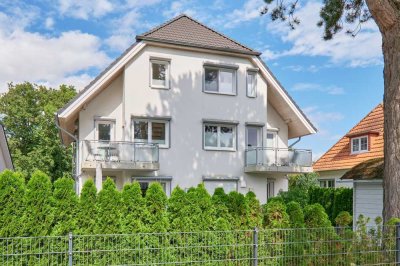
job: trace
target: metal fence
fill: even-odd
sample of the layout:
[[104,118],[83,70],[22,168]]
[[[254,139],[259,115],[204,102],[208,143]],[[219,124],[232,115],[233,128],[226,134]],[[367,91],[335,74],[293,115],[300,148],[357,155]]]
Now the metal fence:
[[106,235],[75,235],[51,237],[32,237],[0,238],[0,265],[319,265],[397,265],[399,257],[399,245],[400,233],[399,226],[376,226],[355,229],[349,228],[324,228],[276,229],[231,231],[146,233]]

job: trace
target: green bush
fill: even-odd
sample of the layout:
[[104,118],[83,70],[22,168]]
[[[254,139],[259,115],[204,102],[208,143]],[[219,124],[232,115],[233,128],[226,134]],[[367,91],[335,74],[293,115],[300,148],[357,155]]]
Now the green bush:
[[332,214],[331,216],[335,218],[336,217],[337,217],[339,213],[343,211],[347,211],[351,216],[353,212],[353,189],[349,188],[336,188],[334,192],[334,200]]
[[233,229],[248,229],[248,220],[249,212],[250,212],[248,204],[244,195],[239,193],[235,191],[233,191],[228,194],[228,209],[229,213],[232,218],[232,223]]
[[348,226],[352,223],[352,219],[353,219],[350,213],[346,211],[341,211],[337,216],[335,219],[335,221],[336,225],[340,227],[344,227]]
[[0,175],[0,234],[1,237],[12,237],[21,236],[23,233],[23,223],[22,219],[24,212],[24,204],[25,188],[24,179],[22,174],[8,170],[4,170]]
[[285,204],[281,202],[277,201],[273,201],[267,203],[264,208],[264,226],[267,228],[288,228],[290,223],[289,216],[287,213]]
[[292,201],[287,204],[287,212],[289,216],[291,228],[302,228],[305,226],[304,219],[304,214],[302,209],[299,203],[294,201]]
[[332,225],[327,214],[326,213],[324,209],[320,204],[316,203],[316,204],[309,205],[304,208],[304,216],[305,224],[307,228],[331,227]]
[[145,201],[142,195],[142,193],[139,182],[132,182],[134,183],[125,185],[121,194],[122,204],[121,209],[122,219],[121,217],[122,229],[123,233],[129,234],[146,231],[144,227],[145,225],[142,218],[147,215],[145,215],[146,210],[145,205]]
[[249,211],[248,226],[250,228],[256,228],[254,227],[260,228],[262,225],[262,209],[259,201],[256,196],[254,192],[250,191],[246,194],[245,198],[249,207]]
[[94,183],[91,179],[85,182],[80,195],[78,211],[77,216],[77,233],[87,235],[94,234],[96,230],[97,206],[97,191]]
[[191,216],[192,210],[192,206],[189,199],[188,195],[178,186],[173,189],[171,196],[168,200],[168,218],[170,222],[170,230],[173,231],[188,232],[192,230],[193,226]]
[[146,226],[148,232],[167,232],[169,228],[169,223],[167,215],[167,197],[164,192],[162,186],[157,182],[153,182],[149,187],[146,193],[145,200],[147,210],[144,219]]

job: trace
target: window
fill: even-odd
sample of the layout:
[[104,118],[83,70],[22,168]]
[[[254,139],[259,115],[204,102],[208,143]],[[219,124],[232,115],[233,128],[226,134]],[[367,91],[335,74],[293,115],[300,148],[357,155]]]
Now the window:
[[156,120],[138,119],[134,119],[133,122],[134,142],[152,143],[156,143],[162,148],[169,148],[169,121],[163,120]]
[[234,95],[236,94],[236,70],[232,69],[225,69],[213,67],[205,67],[205,71],[204,90],[205,92],[221,94]]
[[268,131],[267,133],[266,142],[266,147],[271,148],[276,148],[277,146],[277,137],[276,139],[277,133],[275,132]]
[[246,147],[249,148],[262,147],[262,127],[258,126],[247,126],[246,129]]
[[170,74],[169,69],[169,61],[155,60],[152,59],[150,62],[151,62],[151,87],[153,88],[157,88],[168,89],[169,87],[169,78]]
[[267,200],[273,197],[274,197],[274,182],[272,181],[267,181],[267,189],[266,193],[267,191],[266,196]]
[[335,186],[335,180],[331,179],[320,179],[319,182],[320,183],[320,187],[325,188],[334,188]]
[[160,179],[152,177],[153,178],[137,177],[133,177],[132,180],[132,182],[136,180],[137,180],[140,186],[142,193],[143,198],[145,196],[148,189],[152,183],[156,183],[157,182],[162,186],[163,190],[166,194],[168,197],[170,194],[170,188],[171,180],[169,179]]
[[237,180],[204,180],[204,185],[208,192],[212,195],[214,192],[216,188],[223,188],[225,193],[228,193],[232,191],[237,191]]
[[114,121],[98,120],[95,122],[96,126],[96,139],[102,141],[110,141],[114,140]]
[[361,136],[363,137],[352,138],[351,141],[351,153],[359,153],[368,151],[368,137],[366,136]]
[[247,96],[255,98],[257,93],[256,94],[257,80],[257,72],[252,71],[248,71],[247,74]]
[[204,126],[204,149],[225,150],[235,150],[236,144],[236,125],[225,125],[209,124],[205,123]]

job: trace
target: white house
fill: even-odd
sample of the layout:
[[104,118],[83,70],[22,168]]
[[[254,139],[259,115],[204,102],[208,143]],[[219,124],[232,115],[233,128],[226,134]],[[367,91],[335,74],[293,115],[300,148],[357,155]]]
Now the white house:
[[0,172],[6,169],[14,170],[12,169],[14,169],[11,156],[9,150],[7,139],[4,129],[3,125],[0,124]]
[[296,150],[288,147],[288,140],[315,133],[315,128],[262,61],[259,53],[213,30],[185,15],[181,15],[137,37],[135,43],[129,48],[71,101],[57,113],[56,121],[65,145],[75,143],[76,152],[75,167],[78,194],[87,178],[94,178],[97,187],[101,189],[103,177],[113,177],[118,188],[122,188],[125,183],[138,180],[144,192],[151,182],[159,181],[168,195],[176,185],[186,189],[202,182],[211,193],[220,185],[228,192],[234,190],[241,192],[254,191],[263,203],[268,198],[287,188],[287,174],[311,172],[311,150]]

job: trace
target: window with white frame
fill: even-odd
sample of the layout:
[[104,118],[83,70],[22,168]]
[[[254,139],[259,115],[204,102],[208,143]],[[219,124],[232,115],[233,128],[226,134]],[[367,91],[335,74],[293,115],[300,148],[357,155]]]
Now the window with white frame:
[[114,140],[114,130],[115,121],[107,120],[97,120],[95,121],[96,131],[96,140],[103,141],[110,141]]
[[145,196],[148,189],[151,184],[156,182],[160,184],[163,190],[166,194],[168,197],[170,194],[170,188],[171,180],[165,179],[154,179],[138,178],[133,177],[132,179],[132,183],[134,181],[138,181],[139,184],[142,192],[142,196]]
[[251,148],[262,147],[262,129],[264,129],[260,126],[246,126],[246,148]]
[[224,94],[231,95],[236,95],[236,70],[234,69],[211,67],[206,66],[204,69],[204,91],[210,93]]
[[250,97],[255,98],[257,94],[256,87],[257,89],[257,72],[253,71],[248,71],[247,74],[247,96]]
[[269,131],[267,131],[266,138],[266,147],[269,148],[276,148],[277,146],[277,132]]
[[319,181],[320,187],[325,188],[334,188],[335,186],[335,180],[333,179],[320,179]]
[[238,184],[237,180],[204,180],[204,185],[207,190],[211,195],[214,194],[216,188],[223,188],[225,193],[228,193],[232,191],[237,191],[237,188]]
[[367,152],[368,150],[368,136],[363,136],[359,137],[353,138],[351,140],[351,153],[358,153]]
[[163,120],[141,119],[133,119],[133,141],[136,142],[150,143],[154,143],[158,144],[162,148],[169,148],[169,120]]
[[150,62],[151,68],[150,66],[151,87],[154,88],[168,89],[169,88],[170,68],[170,62],[167,60],[161,60],[151,59]]
[[236,148],[236,125],[224,124],[204,123],[203,129],[204,131],[204,149],[219,150],[227,150],[234,151]]

